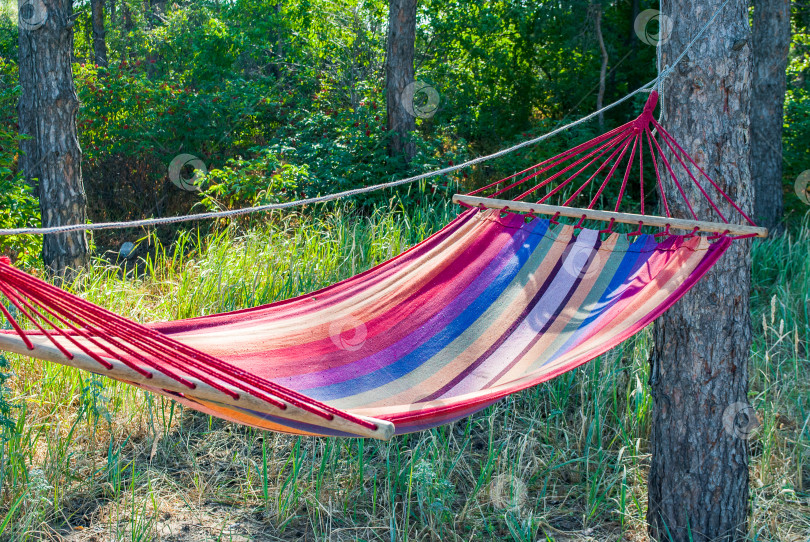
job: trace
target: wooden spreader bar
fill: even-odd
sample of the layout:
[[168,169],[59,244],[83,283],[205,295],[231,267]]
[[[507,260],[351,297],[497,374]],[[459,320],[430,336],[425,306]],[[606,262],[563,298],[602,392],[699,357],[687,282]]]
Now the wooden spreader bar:
[[550,205],[455,194],[452,202],[468,205],[472,207],[480,207],[529,213],[592,220],[622,223],[658,227],[692,231],[696,228],[700,231],[718,233],[727,233],[734,236],[743,236],[754,235],[761,238],[768,238],[768,228],[745,225],[730,224],[624,213]]

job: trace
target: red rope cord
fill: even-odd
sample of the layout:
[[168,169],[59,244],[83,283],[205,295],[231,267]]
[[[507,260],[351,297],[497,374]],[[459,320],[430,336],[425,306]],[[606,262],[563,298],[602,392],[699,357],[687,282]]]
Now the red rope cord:
[[33,344],[29,339],[25,333],[16,321],[11,315],[2,303],[0,303],[0,311],[9,322],[13,328],[20,336],[29,350],[34,350],[35,348]]
[[[537,203],[542,203],[546,201],[569,184],[584,171],[589,168],[607,152],[620,145],[625,139],[616,138],[588,163],[553,189],[547,194],[540,199]],[[528,194],[540,187],[545,183],[541,183],[538,187],[533,188],[520,196],[523,197]],[[547,182],[551,180],[550,178]]]
[[[181,370],[190,376],[194,377],[236,400],[239,398],[239,394],[196,372],[183,365],[180,360],[184,361],[193,367],[208,373],[220,379],[229,384],[238,386],[238,382],[234,382],[209,368],[201,367],[194,359],[181,355],[177,352],[167,348],[150,338],[140,336],[119,323],[113,322],[83,307],[65,305],[62,299],[53,299],[54,307],[61,312],[72,312],[85,319],[81,322],[90,329],[99,337],[109,342],[129,355],[179,382],[190,389],[195,389],[196,385],[192,382],[161,365],[113,339],[113,334],[124,340],[137,343],[140,350],[177,369]],[[271,403],[281,408],[285,405],[270,398]],[[262,393],[259,398],[266,400]],[[151,374],[146,378],[152,378]],[[94,327],[98,325],[101,329]],[[167,353],[167,357],[162,356]]]
[[74,359],[74,355],[68,351],[43,327],[39,323],[23,306],[28,304],[21,299],[18,299],[16,295],[7,288],[4,284],[0,282],[0,290],[22,314],[36,326],[50,341],[52,343],[70,360]]
[[586,181],[579,187],[575,193],[566,200],[563,204],[565,206],[569,206],[570,203],[578,197],[581,193],[591,182],[608,164],[612,162],[617,153],[619,153],[623,148],[616,148],[613,152]]
[[741,208],[715,183],[695,161],[678,143],[667,131],[656,122],[655,123],[657,129],[678,148],[678,149],[700,172],[712,185],[725,200],[752,226],[756,226],[755,222],[751,220],[747,214],[743,212]]
[[583,151],[588,149],[598,144],[603,141],[612,137],[617,133],[628,128],[634,122],[631,121],[593,139],[583,143],[575,147],[532,166],[503,179],[498,180],[473,191],[467,195],[474,195],[512,179],[546,164],[559,158],[579,154]]
[[671,218],[671,214],[659,170],[658,162],[655,155],[652,145],[652,137],[648,126],[645,131],[650,152],[653,162],[654,170],[661,198],[665,209],[665,213],[668,218]]
[[587,208],[592,209],[595,204],[598,200],[607,184],[610,180],[615,172],[622,161],[630,144],[630,138],[628,138],[623,147],[619,156],[603,181],[594,197],[589,204]]
[[[155,369],[191,389],[196,388],[193,383],[149,359],[113,338],[108,329],[104,329],[108,325],[104,319],[93,318],[81,320],[76,313],[86,317],[87,313],[78,306],[72,306],[63,302],[59,297],[48,299],[48,295],[44,293],[43,297],[49,301],[53,309],[81,324],[101,339],[106,341],[116,348],[128,354],[133,358]],[[117,353],[113,353],[113,357],[148,379],[153,378],[153,374]],[[36,284],[11,281],[19,289],[36,289]],[[94,327],[101,322],[102,328]],[[173,365],[174,361],[168,360],[169,365]],[[43,300],[39,297],[38,301],[42,304]],[[19,288],[21,283],[24,288]],[[104,351],[111,352],[108,348]],[[141,347],[142,351],[146,349]]]
[[575,147],[519,172],[469,193],[475,195],[516,178],[520,178],[495,191],[490,197],[496,197],[529,180],[548,172],[575,157],[579,158],[548,178],[526,190],[514,199],[519,201],[565,175],[581,164],[586,163],[536,202],[543,203],[558,193],[612,150],[609,156],[598,168],[562,205],[570,206],[608,165],[613,164],[586,208],[593,209],[623,162],[632,139],[632,147],[613,211],[618,213],[628,188],[629,178],[638,152],[640,208],[642,216],[646,213],[644,167],[645,145],[651,156],[653,169],[664,212],[668,218],[673,217],[664,185],[664,176],[668,174],[694,220],[698,220],[698,216],[674,168],[675,163],[668,159],[661,145],[651,131],[653,127],[661,134],[667,148],[675,157],[690,179],[723,222],[729,222],[717,203],[690,167],[694,166],[719,194],[751,225],[756,225],[742,210],[655,119],[653,115],[658,99],[658,92],[652,91],[643,112],[635,119]]
[[[104,350],[116,356],[117,355],[105,347],[68,322],[52,312],[48,307],[40,304],[34,300],[26,301],[25,296],[15,289],[9,284],[6,286],[15,293],[20,301],[26,304],[32,312],[36,314],[50,326],[87,355],[107,369],[112,369],[113,365],[108,362],[97,355],[54,324],[33,305],[35,303],[61,323],[69,327],[73,331]],[[71,359],[72,354],[68,357]]]
[[621,188],[618,197],[614,212],[618,212],[625,192],[634,160],[636,151],[638,145],[641,132],[638,132],[633,143],[633,146],[630,158],[629,158],[627,167]]
[[[28,296],[32,303],[36,303],[46,312],[52,317],[79,335],[87,340],[92,344],[108,353],[112,358],[122,362],[129,367],[147,378],[152,378],[152,374],[139,366],[131,362],[98,341],[66,320],[45,304],[33,297],[31,292],[24,294]],[[97,355],[90,350],[79,344],[79,346],[85,353],[103,366],[108,369],[112,369],[113,365]],[[56,330],[56,327],[51,324]]]
[[689,200],[675,174],[670,164],[659,145],[656,138],[652,137],[652,141],[655,145],[661,159],[664,163],[666,168],[684,200],[694,220],[699,220]]
[[[70,309],[81,307],[91,314],[98,313],[106,325],[115,322],[125,329],[135,327],[134,340],[140,344],[147,338],[152,339],[152,345],[164,343],[189,357],[198,369],[206,371],[218,370],[231,377],[237,378],[262,391],[273,394],[295,406],[316,415],[329,419],[336,415],[354,423],[373,430],[377,428],[376,424],[361,419],[353,415],[310,398],[295,391],[258,377],[206,354],[150,329],[133,323],[126,319],[96,306],[82,299],[64,292],[44,282],[33,279],[37,282],[32,284],[27,275],[7,265],[6,271],[21,279],[24,283],[41,291],[51,300],[68,296],[76,306]],[[239,382],[234,382],[234,386],[273,404],[254,390]],[[228,382],[221,374],[216,374],[217,378]]]
[[683,160],[683,158],[671,143],[667,137],[662,138],[668,146],[670,150],[677,159],[692,180],[706,199],[710,205],[725,223],[729,222],[696,178]]
[[[643,148],[643,131],[639,135],[639,156],[640,178],[640,211],[643,216],[644,214],[645,204],[644,181]],[[618,211],[618,205],[617,208]]]
[[643,221],[639,221],[638,227],[636,231],[627,233],[627,237],[629,238],[630,237],[642,235],[643,233],[642,231]]
[[611,218],[609,223],[608,225],[605,229],[599,230],[599,233],[611,234],[615,222],[615,218]]
[[[611,141],[621,140],[626,135],[628,131],[624,131],[616,136],[611,140],[574,162],[552,176],[515,199],[519,201],[526,194],[536,190],[560,176],[589,158],[606,146],[610,145]],[[548,171],[569,158],[565,158],[549,165],[536,172],[517,181],[493,193],[490,197],[496,197],[514,187],[519,185]]]

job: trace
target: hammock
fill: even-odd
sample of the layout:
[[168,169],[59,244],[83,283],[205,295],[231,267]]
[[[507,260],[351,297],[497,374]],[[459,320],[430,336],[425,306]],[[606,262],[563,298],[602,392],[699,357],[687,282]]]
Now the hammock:
[[[651,116],[657,96],[654,91],[639,118],[529,169],[454,200],[469,207],[441,231],[397,257],[352,278],[307,295],[261,307],[165,323],[139,325],[14,268],[8,259],[0,260],[0,292],[8,302],[0,310],[13,329],[0,332],[0,349],[102,374],[169,397],[189,407],[231,421],[268,430],[305,435],[369,437],[383,439],[452,422],[484,408],[510,394],[529,388],[582,365],[637,333],[678,300],[710,269],[736,238],[764,235]],[[658,163],[686,199],[674,168],[661,150],[666,146],[724,223],[702,222],[671,218]],[[632,170],[639,175],[642,202],[645,146],[653,163],[665,217],[618,213]],[[621,164],[626,167],[615,211],[592,210]],[[750,223],[750,227],[729,224],[698,178]],[[559,208],[544,204],[586,171],[594,173]],[[586,210],[568,207],[604,171],[604,179]],[[638,231],[624,235],[611,230],[616,222],[637,223]],[[581,224],[589,218],[610,222],[604,230],[585,229]],[[666,227],[660,234],[642,233],[641,224]],[[521,201],[543,189],[547,192],[536,204]],[[559,224],[558,216],[580,217],[576,225]],[[517,189],[522,192],[510,200],[496,198]],[[676,236],[670,229],[684,228],[688,233]],[[17,318],[30,323],[25,330]],[[519,188],[531,180],[530,190]]]

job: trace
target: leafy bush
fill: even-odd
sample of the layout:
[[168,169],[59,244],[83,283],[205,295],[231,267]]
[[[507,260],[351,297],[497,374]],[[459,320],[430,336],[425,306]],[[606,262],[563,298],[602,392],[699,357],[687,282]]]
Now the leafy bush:
[[807,211],[806,206],[798,200],[793,189],[793,185],[797,177],[804,171],[810,169],[810,148],[807,144],[810,140],[810,80],[806,79],[810,68],[810,56],[805,53],[810,50],[810,32],[805,28],[802,32],[795,28],[793,36],[794,47],[788,68],[788,86],[785,105],[785,127],[783,135],[784,178],[787,185],[787,208],[797,207],[800,215]]
[[10,367],[8,361],[4,355],[0,354],[0,445],[8,441],[10,434],[16,429],[16,423],[13,416],[13,412],[16,406],[8,401],[8,397],[10,390],[7,386],[7,382],[12,375],[8,372]]
[[280,202],[295,199],[298,195],[297,188],[304,183],[308,175],[307,167],[281,163],[278,157],[266,149],[262,149],[256,159],[231,159],[224,168],[212,170],[204,180],[205,186],[203,202],[210,207],[226,207],[231,208],[247,205],[253,206]]
[[[11,84],[0,86],[0,110],[2,117],[0,124],[0,228],[38,227],[40,223],[40,214],[38,200],[32,189],[25,181],[17,170],[17,151],[21,138],[17,131],[13,114],[16,110],[16,104],[19,94],[19,87],[17,83],[17,68],[15,63],[0,58],[0,78]],[[41,254],[41,236],[0,236],[0,253],[27,264],[32,264]]]

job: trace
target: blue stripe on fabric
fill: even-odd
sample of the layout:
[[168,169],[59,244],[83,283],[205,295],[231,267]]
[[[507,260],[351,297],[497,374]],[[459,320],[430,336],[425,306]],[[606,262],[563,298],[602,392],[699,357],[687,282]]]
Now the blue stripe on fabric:
[[597,318],[607,309],[613,306],[620,298],[620,296],[611,301],[610,296],[631,277],[635,275],[654,253],[654,249],[657,245],[652,235],[646,235],[632,243],[618,267],[599,302],[600,308],[581,323],[580,329],[586,326]]
[[617,289],[623,285],[641,269],[655,253],[655,249],[658,245],[653,236],[645,234],[641,236],[630,245],[612,278],[596,305],[599,308],[586,317],[571,335],[568,340],[562,345],[544,362],[543,366],[553,362],[561,355],[568,351],[574,346],[578,344],[578,339],[586,328],[623,297],[619,295],[611,299]]
[[[334,400],[372,390],[397,379],[416,369],[455,340],[491,306],[511,283],[539,245],[548,229],[549,224],[548,220],[535,220],[534,227],[530,230],[524,227],[513,232],[513,238],[526,237],[517,249],[511,243],[504,247],[501,254],[513,252],[509,261],[482,294],[475,299],[467,308],[446,327],[439,330],[422,344],[406,354],[398,356],[394,362],[368,374],[361,375],[351,380],[320,387],[315,387],[299,391],[315,399],[322,401]],[[396,356],[397,350],[410,346],[407,337],[387,350]],[[496,261],[506,256],[500,255],[492,261]],[[385,355],[384,351],[374,356]]]

